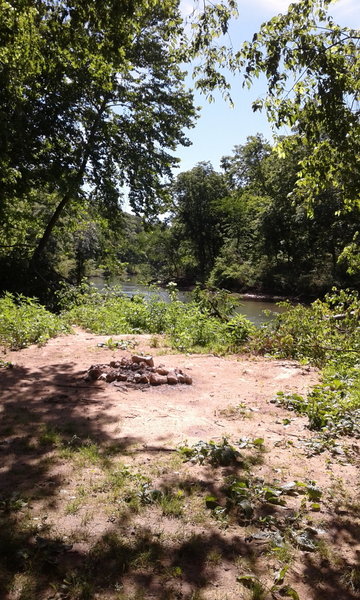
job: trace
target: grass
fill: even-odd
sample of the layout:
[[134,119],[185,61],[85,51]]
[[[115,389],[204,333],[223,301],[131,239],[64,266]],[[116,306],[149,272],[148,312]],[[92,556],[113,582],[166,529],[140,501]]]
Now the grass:
[[[306,492],[291,497],[290,519],[285,523],[283,513],[270,502],[278,488],[276,482],[260,483],[257,477],[247,472],[246,498],[253,504],[254,514],[245,524],[239,517],[239,504],[245,499],[243,495],[234,496],[233,479],[218,460],[211,467],[217,478],[216,490],[212,490],[212,480],[201,480],[200,474],[190,479],[189,474],[194,468],[209,473],[207,465],[189,467],[179,452],[157,458],[156,465],[142,461],[140,455],[127,457],[127,464],[116,454],[106,456],[106,450],[97,443],[70,449],[71,453],[65,454],[55,432],[47,429],[44,433],[45,441],[52,443],[52,451],[70,466],[76,466],[71,472],[66,494],[59,494],[49,519],[33,521],[34,508],[31,499],[13,498],[3,505],[6,525],[2,546],[8,557],[3,578],[8,592],[16,589],[16,599],[42,600],[46,597],[40,585],[45,581],[67,600],[105,600],[109,585],[115,594],[113,598],[140,598],[145,588],[137,588],[137,577],[143,578],[149,574],[161,584],[162,593],[154,598],[173,600],[181,587],[196,572],[192,591],[185,598],[204,596],[201,582],[226,567],[232,569],[233,585],[237,576],[254,575],[250,588],[243,585],[244,579],[237,583],[249,598],[266,598],[270,588],[262,583],[273,576],[267,565],[269,559],[280,567],[290,565],[301,553],[288,532],[301,505],[301,517],[296,525],[296,532],[301,532],[310,516],[309,503],[302,503],[308,494],[306,486],[300,487]],[[240,540],[260,533],[270,534],[259,548],[250,542],[246,545],[248,555],[241,557],[237,544],[233,548],[231,540],[234,533]],[[358,573],[354,566],[341,564],[339,572],[344,589],[355,590],[358,583]],[[69,567],[67,557],[71,544],[80,544],[87,549],[78,558],[81,566]],[[64,536],[64,529],[55,527],[54,517],[61,510],[71,517],[72,527]],[[211,489],[225,512],[217,517],[213,508],[206,508],[206,498]],[[271,518],[265,523],[262,512],[264,506],[274,506]],[[317,543],[316,552],[320,559],[327,556],[324,543]],[[205,446],[216,453],[227,448],[227,444],[217,447]],[[226,591],[217,590],[213,598],[226,598]],[[260,450],[252,446],[245,451],[256,456]],[[339,483],[331,494],[342,494]],[[285,540],[281,543],[275,543],[274,533]],[[241,482],[242,465],[235,465]],[[34,541],[39,534],[42,541],[39,547]],[[256,574],[262,568],[263,574],[259,580]],[[175,467],[177,476],[166,481],[174,472]],[[19,555],[27,557],[19,562]],[[175,532],[171,523],[176,524]]]
[[184,496],[183,492],[179,491],[174,494],[168,493],[162,495],[159,501],[159,505],[161,509],[164,516],[178,518],[182,517],[184,510]]
[[55,429],[49,426],[43,425],[40,430],[38,438],[38,442],[40,446],[49,446],[60,447],[62,444],[62,438],[59,432]]
[[230,405],[220,410],[216,410],[216,414],[222,417],[230,420],[245,419],[249,419],[253,418],[253,414],[245,403],[240,403],[237,405]]
[[65,514],[68,515],[74,515],[78,513],[82,505],[82,500],[79,498],[75,498],[68,503],[65,508]]
[[358,594],[360,591],[360,566],[354,566],[352,567],[348,567],[345,571],[341,577],[342,582],[348,590],[352,593]]

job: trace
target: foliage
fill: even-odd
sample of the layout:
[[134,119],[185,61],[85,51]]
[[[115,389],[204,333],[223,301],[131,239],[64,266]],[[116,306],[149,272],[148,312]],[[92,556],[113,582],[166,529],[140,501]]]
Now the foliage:
[[333,436],[346,435],[360,437],[360,376],[358,370],[353,368],[352,372],[340,373],[331,376],[325,373],[322,383],[313,387],[306,397],[296,394],[285,394],[279,391],[274,402],[289,409],[308,416],[310,429],[322,430],[325,435],[328,433]]
[[13,368],[14,365],[13,364],[11,361],[6,361],[1,359],[0,362],[0,368],[4,368],[6,369]]
[[33,298],[27,298],[21,295],[17,296],[7,293],[0,300],[0,344],[13,349],[19,349],[34,343],[43,344],[50,338],[69,331],[69,327],[64,322],[61,318],[49,312]]
[[227,439],[223,438],[222,442],[218,443],[212,440],[209,442],[200,441],[191,447],[186,446],[179,446],[179,454],[184,457],[184,459],[192,462],[201,464],[208,463],[214,466],[228,466],[232,464],[236,464],[241,455],[238,449],[251,448],[262,449],[264,441],[263,438],[258,438],[253,440],[243,439],[236,444],[237,448],[229,443]]
[[322,430],[333,435],[359,435],[360,393],[359,361],[360,349],[360,301],[357,293],[347,290],[333,290],[332,294],[328,294],[323,301],[317,300],[308,307],[300,306],[291,307],[287,302],[285,313],[279,314],[257,331],[252,342],[253,348],[277,357],[292,358],[311,363],[324,368],[321,383],[313,388],[305,398],[298,394],[289,394],[279,393],[275,402],[308,416],[310,429]]
[[295,193],[300,162],[309,154],[309,147],[295,136],[288,136],[288,147],[281,156],[261,135],[247,137],[246,143],[235,146],[232,154],[224,157],[221,162],[223,173],[216,173],[208,163],[200,163],[193,169],[179,175],[172,189],[173,198],[172,211],[167,223],[146,234],[156,243],[146,247],[154,278],[164,277],[167,281],[169,276],[183,282],[206,281],[207,285],[243,291],[249,290],[282,295],[322,296],[335,284],[357,287],[359,280],[357,253],[357,234],[360,222],[360,211],[355,206],[346,212],[342,211],[343,195],[331,186],[313,196],[313,207],[311,216],[304,198]]
[[[55,3],[5,0],[0,4],[2,84],[0,96],[1,140],[0,148],[1,214],[6,229],[16,213],[20,214],[20,229],[5,246],[9,249],[25,247],[33,265],[45,257],[44,250],[63,234],[60,225],[75,223],[74,209],[85,206],[88,217],[98,209],[112,227],[119,214],[120,188],[127,183],[132,209],[149,214],[158,209],[167,195],[164,182],[171,177],[171,167],[178,162],[173,153],[177,144],[189,144],[183,130],[193,125],[195,114],[191,93],[182,86],[185,75],[182,65],[205,53],[211,65],[212,78],[220,87],[227,88],[225,80],[215,71],[223,53],[215,41],[226,31],[228,20],[237,12],[234,0],[225,1],[214,6],[207,1],[183,22],[177,0],[160,0],[120,3],[115,0],[98,1],[61,0]],[[28,236],[24,224],[36,218],[36,236]],[[45,201],[38,210],[33,209],[38,193]],[[84,255],[80,247],[80,266]]]
[[360,191],[357,177],[359,149],[359,115],[357,107],[360,91],[358,75],[359,67],[359,34],[357,30],[338,26],[326,11],[332,0],[301,0],[290,5],[287,13],[278,15],[262,25],[259,32],[255,33],[251,42],[245,42],[234,58],[233,68],[244,68],[244,85],[251,87],[254,79],[264,72],[268,82],[268,95],[255,101],[252,110],[266,109],[269,119],[276,129],[285,125],[295,128],[300,138],[286,139],[280,144],[280,152],[288,145],[291,149],[304,142],[310,150],[301,161],[297,182],[300,192],[304,192],[310,201],[329,185],[340,191],[343,198],[343,205],[358,204]]
[[264,353],[268,353],[280,357],[285,357],[308,361],[318,366],[323,366],[329,363],[355,365],[359,359],[360,345],[359,325],[360,307],[360,300],[356,292],[333,289],[332,293],[326,295],[324,300],[316,300],[309,306],[298,305],[293,307],[289,302],[279,304],[287,310],[277,315],[260,329],[254,339],[254,348]]
[[179,449],[180,454],[187,460],[191,460],[191,462],[202,464],[206,461],[207,462],[214,466],[228,466],[237,462],[237,460],[240,455],[239,451],[233,446],[229,444],[228,440],[225,437],[221,443],[217,443],[211,440],[209,443],[200,441],[191,447],[184,446],[180,446]]
[[[192,124],[194,113],[191,94],[184,90],[182,84],[184,76],[175,59],[174,46],[183,29],[176,2],[136,3],[136,10],[111,0],[102,3],[61,0],[55,3],[39,2],[36,9],[30,1],[14,8],[11,2],[1,3],[1,15],[6,25],[2,31],[3,43],[4,86],[1,101],[2,114],[8,115],[2,131],[4,142],[0,162],[2,179],[8,182],[5,198],[28,192],[35,188],[55,190],[59,193],[58,202],[47,219],[36,249],[38,254],[42,251],[65,208],[95,190],[116,210],[119,184],[129,184],[133,208],[150,208],[162,194],[164,187],[159,178],[170,175],[169,167],[177,161],[165,149],[174,150],[178,143],[188,143],[181,129]],[[87,190],[82,186],[86,177]],[[28,119],[24,127],[24,114]]]
[[202,281],[206,273],[212,265],[221,244],[221,240],[216,211],[216,205],[227,193],[227,188],[223,175],[215,172],[210,163],[199,163],[192,170],[179,174],[173,186],[173,211],[175,215],[177,226],[181,228],[183,235],[190,241],[198,266],[198,277]]
[[131,333],[144,333],[159,334],[164,333],[168,335],[172,346],[181,351],[186,351],[203,348],[217,349],[223,352],[230,348],[234,349],[247,340],[253,330],[252,324],[244,318],[236,315],[223,322],[216,317],[211,315],[208,309],[195,302],[183,303],[176,299],[176,292],[171,303],[167,303],[156,296],[148,298],[138,295],[131,298],[125,297],[115,288],[105,290],[103,294],[90,286],[89,292],[73,297],[73,306],[62,315],[67,323],[75,323],[96,333],[105,335]]
[[293,587],[288,585],[283,585],[284,579],[289,567],[290,566],[285,566],[276,573],[273,582],[271,586],[266,585],[255,575],[251,574],[238,576],[236,580],[251,591],[253,600],[266,600],[275,599],[279,597],[293,598],[295,600],[300,600],[299,595]]

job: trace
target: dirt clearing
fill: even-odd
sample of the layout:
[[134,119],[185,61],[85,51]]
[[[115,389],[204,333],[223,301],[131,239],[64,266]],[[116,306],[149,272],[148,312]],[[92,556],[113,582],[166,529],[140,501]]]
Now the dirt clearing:
[[[71,599],[164,600],[231,600],[292,597],[304,600],[346,600],[360,597],[360,518],[358,463],[359,447],[354,439],[342,440],[336,457],[327,451],[317,455],[309,443],[316,435],[307,429],[307,420],[270,403],[277,391],[305,393],[319,379],[316,370],[290,361],[233,356],[167,354],[160,336],[156,342],[149,336],[115,336],[123,341],[119,349],[104,336],[95,336],[79,330],[75,334],[52,339],[44,346],[6,353],[3,358],[14,363],[13,368],[0,368],[1,417],[0,438],[0,500],[1,538],[0,597],[13,600]],[[105,364],[140,354],[153,355],[155,366],[174,373],[176,368],[191,379],[193,384],[159,385],[85,380],[90,365]]]

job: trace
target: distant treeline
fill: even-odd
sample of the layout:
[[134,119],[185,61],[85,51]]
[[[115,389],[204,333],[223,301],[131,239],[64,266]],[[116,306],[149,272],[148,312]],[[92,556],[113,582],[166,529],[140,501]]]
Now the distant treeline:
[[260,134],[248,138],[246,143],[235,147],[232,155],[224,157],[221,162],[221,172],[216,172],[210,163],[200,162],[191,170],[179,174],[172,187],[169,210],[164,219],[147,228],[136,216],[124,215],[124,230],[117,252],[118,259],[126,265],[127,273],[138,273],[144,278],[165,281],[174,280],[183,284],[191,284],[198,281],[243,292],[250,291],[279,294],[313,296],[321,295],[335,285],[342,287],[359,287],[360,274],[356,264],[356,240],[360,222],[360,211],[355,205],[348,211],[340,210],[344,202],[338,191],[328,188],[310,202],[303,199],[297,183],[299,161],[304,158],[306,148],[297,146],[296,151],[281,157]]

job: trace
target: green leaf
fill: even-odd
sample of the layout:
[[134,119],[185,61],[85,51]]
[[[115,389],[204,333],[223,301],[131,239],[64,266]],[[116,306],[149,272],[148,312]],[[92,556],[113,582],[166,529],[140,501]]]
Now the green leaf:
[[263,446],[264,444],[264,438],[257,438],[252,441],[252,442],[254,446]]
[[256,576],[252,575],[244,575],[242,576],[238,576],[236,579],[237,581],[249,589],[253,589],[259,585],[260,581]]
[[205,498],[206,507],[210,509],[213,509],[220,505],[219,504],[218,500],[215,496],[209,495]]
[[274,579],[274,583],[277,584],[282,584],[286,574],[289,568],[289,565],[285,565],[285,566],[275,573]]
[[288,597],[293,599],[294,600],[300,600],[300,598],[298,594],[295,589],[288,585],[287,585],[285,586],[284,586],[278,590],[280,595],[284,597]]

